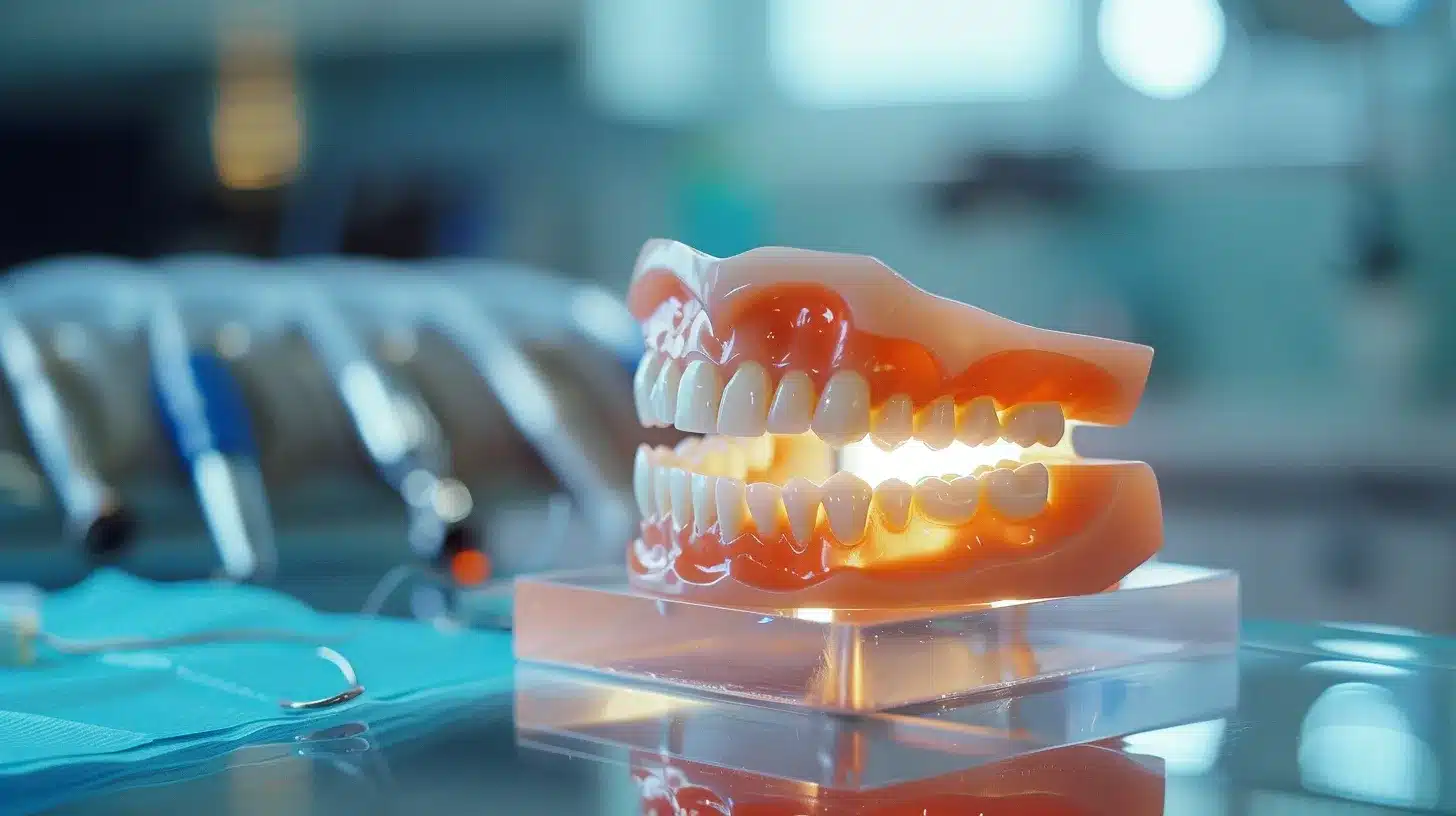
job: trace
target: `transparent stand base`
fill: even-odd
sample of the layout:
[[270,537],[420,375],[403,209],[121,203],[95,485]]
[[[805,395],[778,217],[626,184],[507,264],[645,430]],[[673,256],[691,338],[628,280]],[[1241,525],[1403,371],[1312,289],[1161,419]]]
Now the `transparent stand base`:
[[1019,686],[1086,672],[1178,659],[1233,654],[1238,641],[1238,578],[1231,572],[1153,562],[1134,570],[1117,590],[1086,596],[910,610],[744,609],[717,607],[644,593],[629,586],[619,567],[521,578],[515,586],[515,649],[520,660],[665,683],[701,692],[836,712],[872,712]]
[[1238,671],[1236,655],[1160,661],[1090,673],[1003,692],[893,712],[845,716],[790,706],[749,702],[578,671],[521,664],[516,673],[515,719],[518,743],[534,748],[618,764],[637,763],[645,756],[679,764],[689,763],[837,790],[869,790],[992,766],[1039,752],[1088,744],[1118,744],[1119,738],[1223,717],[1237,705]]

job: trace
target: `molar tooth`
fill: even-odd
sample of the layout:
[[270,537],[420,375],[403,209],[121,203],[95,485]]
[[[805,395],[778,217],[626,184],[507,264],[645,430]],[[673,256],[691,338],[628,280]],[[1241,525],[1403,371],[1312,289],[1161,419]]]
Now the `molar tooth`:
[[764,482],[757,482],[747,485],[746,497],[748,509],[760,536],[767,537],[777,532],[784,514],[782,499],[782,489],[777,485]]
[[873,492],[867,483],[850,473],[841,471],[825,482],[823,502],[830,529],[838,543],[847,546],[856,544],[863,538]]
[[1052,447],[1060,443],[1066,432],[1066,421],[1061,405],[1056,403],[1047,403],[1041,413],[1041,421],[1039,427],[1038,442],[1048,447]]
[[880,513],[884,527],[891,532],[901,532],[908,526],[914,488],[907,483],[898,479],[888,479],[877,486],[873,492],[874,502]]
[[888,398],[874,415],[871,426],[871,433],[875,441],[887,449],[893,449],[911,438],[913,434],[914,414],[913,404],[907,394],[897,394]]
[[742,532],[747,515],[747,509],[745,503],[745,483],[739,479],[729,478],[718,478],[714,486],[714,490],[721,540],[726,543],[736,539]]
[[655,412],[652,408],[651,391],[661,370],[665,357],[650,349],[643,357],[634,375],[633,384],[634,403],[640,423],[645,427],[656,426]]
[[679,430],[697,433],[709,433],[716,429],[721,393],[721,383],[715,365],[702,360],[694,360],[688,364],[680,382],[677,394],[674,418],[674,424]]
[[975,513],[979,498],[980,482],[976,477],[961,477],[950,482],[934,477],[923,479],[915,486],[914,495],[916,504],[927,517],[939,523],[952,526],[962,525],[970,521]]
[[651,410],[657,426],[671,426],[674,420],[677,396],[682,374],[682,369],[679,361],[670,358],[665,361],[653,386],[650,396]]
[[718,415],[718,433],[731,436],[756,437],[765,434],[769,400],[772,393],[764,367],[755,362],[750,361],[741,364],[724,389]]
[[814,387],[808,375],[800,371],[791,371],[783,377],[779,384],[767,416],[766,425],[767,430],[776,434],[799,434],[809,430],[811,418],[815,407]]
[[812,535],[817,521],[818,511],[824,496],[824,489],[805,478],[796,477],[789,480],[783,487],[782,497],[790,529],[796,541],[802,544],[808,542]]
[[1001,428],[994,401],[990,396],[983,396],[963,404],[960,408],[957,423],[957,440],[969,446],[979,445],[999,439]]
[[650,460],[650,449],[645,445],[639,445],[634,459],[633,476],[633,486],[634,494],[642,519],[652,518],[654,508],[653,498],[652,467]]
[[1003,468],[995,470],[986,478],[988,499],[1001,515],[1014,519],[1028,518],[1039,514],[1046,505],[1049,491],[1049,472],[1045,465],[1040,463],[1030,463],[1011,470]]
[[694,535],[702,535],[717,519],[716,498],[715,494],[717,477],[697,473],[691,475],[691,497]]
[[932,450],[940,450],[948,446],[955,440],[956,430],[955,405],[951,397],[939,397],[921,410],[915,421],[915,437]]
[[670,468],[668,472],[668,477],[670,500],[674,528],[679,529],[688,526],[692,519],[692,497],[690,483],[691,474],[686,470],[679,468]]
[[1006,412],[1002,437],[1023,447],[1029,447],[1044,438],[1055,437],[1051,445],[1060,440],[1064,426],[1060,406],[1055,403],[1028,403],[1012,407]]
[[813,432],[830,445],[841,446],[861,439],[869,430],[869,385],[859,373],[845,370],[836,372],[827,383],[811,423]]

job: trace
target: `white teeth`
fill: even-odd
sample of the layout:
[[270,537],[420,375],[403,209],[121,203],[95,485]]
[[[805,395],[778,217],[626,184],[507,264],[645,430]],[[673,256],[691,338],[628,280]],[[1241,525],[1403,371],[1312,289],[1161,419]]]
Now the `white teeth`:
[[690,481],[691,475],[688,471],[678,468],[670,468],[668,472],[669,493],[674,529],[680,529],[686,527],[692,521],[692,510]]
[[765,434],[769,399],[771,392],[766,371],[756,362],[744,362],[737,370],[724,389],[718,415],[718,433],[731,436],[756,437]]
[[863,538],[873,491],[869,485],[849,472],[839,472],[825,482],[823,503],[830,528],[836,540],[842,545],[854,545]]
[[957,423],[957,440],[971,447],[1000,439],[1001,429],[998,416],[993,399],[989,397],[979,397],[961,406]]
[[681,379],[682,371],[679,361],[668,358],[661,369],[650,393],[650,407],[656,426],[670,426],[674,423],[677,395]]
[[1023,447],[1038,443],[1051,446],[1060,442],[1065,430],[1065,422],[1060,405],[1053,403],[1031,403],[1016,406],[1008,411],[1004,420],[1003,437]]
[[677,458],[684,461],[692,461],[696,456],[699,450],[704,444],[702,438],[698,437],[687,437],[680,441],[674,448],[674,453]]
[[898,394],[889,397],[876,413],[871,423],[871,433],[875,440],[887,449],[893,449],[911,438],[913,434],[913,405],[908,395]]
[[739,537],[742,532],[747,515],[747,509],[745,505],[745,485],[740,479],[718,478],[714,487],[721,542],[728,543]]
[[914,488],[906,482],[896,479],[889,479],[879,484],[873,491],[875,505],[879,511],[884,527],[891,532],[901,532],[908,526]]
[[813,383],[805,372],[793,371],[785,375],[780,382],[768,413],[766,424],[767,430],[776,434],[799,434],[809,430],[811,418],[815,407],[815,397]]
[[691,493],[694,535],[702,535],[717,519],[715,488],[717,477],[700,474],[692,474],[691,479]]
[[796,477],[789,480],[783,487],[782,497],[790,529],[796,541],[806,544],[812,536],[817,520],[819,508],[824,495],[824,489],[807,479]]
[[921,410],[915,420],[915,437],[932,450],[941,450],[950,445],[955,439],[956,429],[955,405],[951,397],[939,397]]
[[749,470],[760,471],[768,469],[773,462],[774,442],[771,435],[766,434],[741,444],[746,466]]
[[748,485],[746,498],[749,512],[760,535],[767,536],[776,532],[784,515],[782,500],[782,491],[780,487],[770,483],[758,482]]
[[669,476],[671,456],[659,454],[656,458],[656,465],[652,471],[653,492],[654,506],[659,517],[670,512],[671,506]]
[[832,445],[840,446],[862,439],[869,430],[869,385],[861,375],[852,371],[840,371],[832,375],[825,388],[812,421],[812,430],[822,439]]
[[1011,470],[1003,468],[994,471],[985,477],[988,499],[1001,515],[1014,519],[1028,518],[1041,512],[1047,501],[1049,489],[1049,473],[1045,465],[1038,463],[1030,463]]
[[688,364],[679,385],[674,416],[674,424],[679,430],[696,433],[708,433],[716,430],[721,392],[721,383],[715,366],[703,360],[694,360]]
[[914,488],[915,503],[928,518],[942,524],[954,526],[968,523],[975,514],[980,490],[980,481],[975,477],[959,477],[948,483],[941,479],[933,477],[921,480]]
[[640,423],[645,427],[651,427],[657,424],[651,402],[651,391],[657,379],[665,357],[657,352],[649,350],[643,357],[634,375],[633,386],[634,402]]
[[650,449],[645,445],[640,445],[637,450],[634,461],[633,476],[633,486],[634,494],[642,519],[652,518],[654,508],[653,501],[652,468],[650,460]]

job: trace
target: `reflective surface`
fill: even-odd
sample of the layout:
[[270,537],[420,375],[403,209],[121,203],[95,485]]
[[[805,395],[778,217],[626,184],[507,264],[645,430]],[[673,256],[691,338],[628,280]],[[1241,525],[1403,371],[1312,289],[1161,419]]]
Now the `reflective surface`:
[[[1451,736],[1451,644],[1388,629],[1348,626],[1311,627],[1246,623],[1238,670],[1238,707],[1222,716],[1099,742],[977,762],[923,779],[849,791],[799,782],[739,766],[720,767],[651,750],[563,754],[518,744],[511,696],[485,699],[384,724],[344,722],[326,731],[270,738],[263,744],[241,747],[222,762],[145,769],[107,790],[86,791],[52,813],[298,813],[761,814],[1162,813],[1194,816],[1417,812],[1456,813]],[[732,742],[744,757],[764,753],[774,734],[741,722]],[[802,757],[802,766],[844,765],[853,758],[833,753]],[[1192,698],[1209,692],[1188,684]],[[985,718],[979,724],[994,733],[995,723]]]

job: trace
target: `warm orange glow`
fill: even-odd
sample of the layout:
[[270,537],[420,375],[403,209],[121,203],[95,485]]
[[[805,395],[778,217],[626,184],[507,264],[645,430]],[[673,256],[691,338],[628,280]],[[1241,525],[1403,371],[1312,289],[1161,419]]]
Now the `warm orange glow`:
[[213,157],[219,179],[228,189],[257,190],[280,186],[295,177],[302,159],[303,125],[295,83],[293,61],[286,41],[276,36],[253,32],[226,35],[220,61],[212,130]]
[[474,586],[482,583],[489,579],[492,571],[490,561],[484,553],[476,550],[467,550],[455,554],[450,560],[450,572],[455,581],[462,586]]

